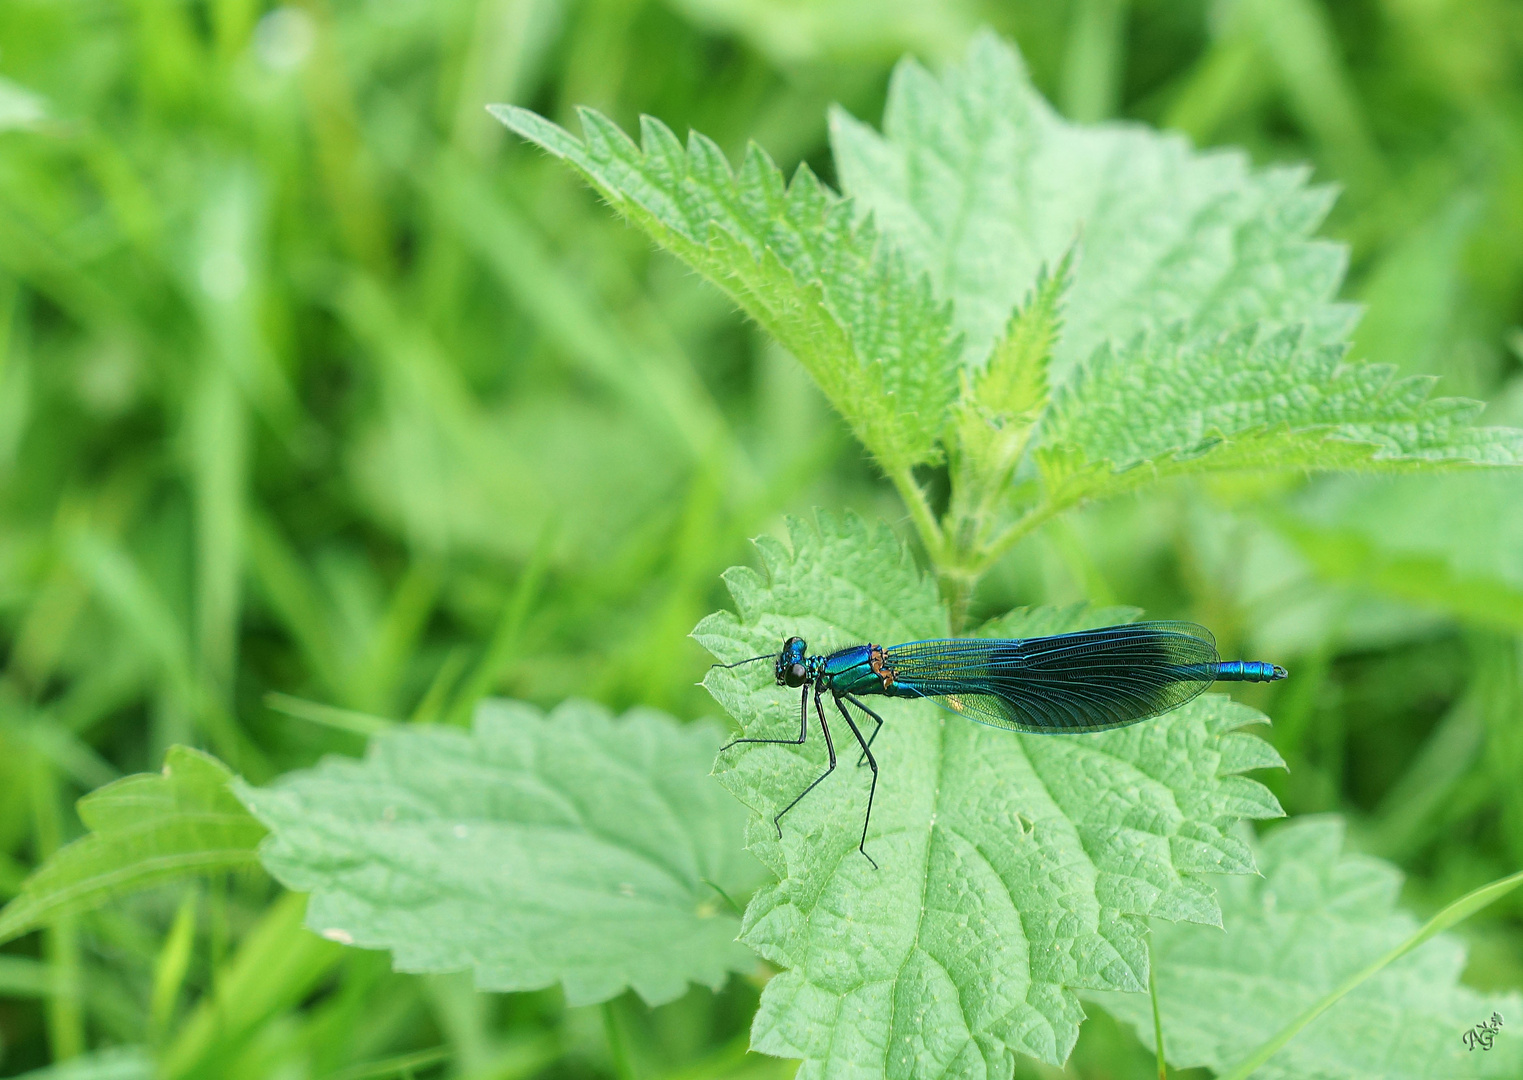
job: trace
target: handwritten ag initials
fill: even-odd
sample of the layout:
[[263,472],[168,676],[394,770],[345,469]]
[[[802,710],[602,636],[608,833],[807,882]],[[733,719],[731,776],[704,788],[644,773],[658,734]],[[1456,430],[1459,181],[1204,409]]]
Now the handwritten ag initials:
[[1503,1018],[1498,1014],[1494,1012],[1488,1020],[1478,1024],[1465,1032],[1462,1038],[1468,1050],[1473,1051],[1477,1049],[1488,1051],[1493,1048],[1496,1035],[1503,1025]]

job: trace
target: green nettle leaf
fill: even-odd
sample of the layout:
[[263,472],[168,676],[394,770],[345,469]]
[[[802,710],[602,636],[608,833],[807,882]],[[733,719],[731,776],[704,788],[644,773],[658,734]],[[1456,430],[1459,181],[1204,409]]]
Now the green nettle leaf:
[[[1338,818],[1313,817],[1286,823],[1252,845],[1263,877],[1221,879],[1218,886],[1225,930],[1154,923],[1153,958],[1166,1055],[1176,1067],[1207,1066],[1219,1074],[1232,1067],[1338,984],[1380,958],[1415,933],[1419,921],[1395,908],[1402,875],[1389,862],[1343,852],[1344,827]],[[1423,944],[1359,986],[1304,1029],[1253,1075],[1268,1080],[1454,1080],[1461,1077],[1518,1076],[1523,1070],[1523,1038],[1510,1037],[1510,1027],[1523,1019],[1523,995],[1484,995],[1458,984],[1467,953],[1459,939],[1441,936]],[[1144,1042],[1153,1045],[1153,1024],[1149,999],[1111,993],[1085,996],[1133,1025]],[[1506,1023],[1490,1051],[1469,1051],[1462,1036],[1496,1012]]]
[[[790,186],[755,145],[735,172],[712,142],[695,133],[684,149],[668,129],[647,117],[638,147],[605,117],[583,110],[584,140],[519,107],[493,108],[503,123],[576,167],[617,210],[724,290],[799,358],[899,488],[944,585],[955,595],[1027,531],[1066,506],[1131,490],[1165,475],[1215,470],[1409,470],[1450,465],[1523,465],[1523,431],[1471,426],[1479,404],[1430,396],[1430,380],[1396,380],[1390,368],[1343,363],[1357,309],[1335,300],[1347,264],[1344,247],[1313,237],[1332,201],[1331,189],[1308,187],[1306,168],[1253,169],[1241,151],[1194,152],[1184,138],[1132,124],[1075,125],[1060,118],[1033,88],[1013,47],[983,32],[940,78],[908,59],[894,73],[881,134],[837,109],[831,116],[832,147],[846,197],[837,197],[803,167]],[[947,450],[953,455],[952,497],[940,524],[909,470]],[[1012,525],[1003,507],[1013,493],[1030,503]]]
[[1063,504],[1131,489],[1165,475],[1204,469],[1363,469],[1408,470],[1443,464],[1523,464],[1523,429],[1469,426],[1484,403],[1454,398],[1429,399],[1433,377],[1397,378],[1389,365],[1342,364],[1343,346],[1310,344],[1299,327],[1270,332],[1252,326],[1209,339],[1189,336],[1183,325],[1138,337],[1123,347],[1102,346],[1057,397],[1042,424],[1038,461],[1049,500]]
[[116,895],[188,876],[257,865],[256,850],[266,831],[227,789],[234,774],[215,758],[186,746],[170,747],[161,773],[128,776],[81,798],[77,812],[91,833],[61,848],[27,879],[20,894],[0,912],[0,940],[7,940],[57,918],[94,907]]
[[952,301],[967,364],[980,364],[1043,264],[1054,265],[1077,239],[1081,252],[1067,304],[1067,329],[1054,354],[1054,381],[1060,383],[1101,344],[1183,321],[1207,335],[1255,322],[1311,323],[1315,341],[1340,340],[1353,324],[1355,309],[1333,302],[1347,259],[1342,246],[1310,238],[1332,203],[1330,189],[1307,189],[1305,168],[1254,171],[1241,151],[1192,152],[1186,139],[1133,124],[1076,125],[1059,118],[1030,83],[1015,50],[987,31],[973,38],[964,61],[937,78],[911,59],[901,62],[892,79],[881,135],[838,109],[831,116],[832,145],[843,188],[905,252],[911,263],[930,272],[939,294]]
[[694,132],[685,149],[670,130],[654,118],[642,118],[639,147],[607,118],[589,108],[578,111],[586,138],[579,139],[542,117],[516,106],[493,106],[493,114],[519,134],[573,165],[620,213],[729,294],[751,316],[797,356],[862,441],[888,471],[902,470],[937,457],[936,442],[957,386],[952,361],[958,349],[946,304],[933,298],[928,280],[803,165],[789,184],[764,152],[753,143],[737,173],[712,141]]
[[1047,369],[1062,327],[1061,309],[1070,281],[1072,257],[1066,254],[1054,272],[1041,271],[1027,302],[1015,312],[1002,336],[995,344],[987,363],[975,374],[967,375],[968,396],[992,416],[1001,419],[1003,426],[1018,420],[1032,421],[1047,403],[1049,395]]
[[1011,475],[1026,450],[1033,428],[1049,401],[1048,368],[1062,325],[1062,304],[1071,280],[1071,250],[1051,273],[1043,267],[1029,296],[1013,315],[982,369],[964,369],[961,374],[962,391],[955,410],[954,506],[949,517],[969,521],[975,529],[986,525],[990,512],[1006,492]]
[[1329,191],[1305,187],[1305,169],[1252,170],[1241,152],[1193,153],[1184,139],[1125,124],[1078,126],[1058,118],[1030,84],[1015,52],[989,33],[974,39],[964,63],[937,79],[911,60],[901,63],[894,76],[881,135],[838,110],[832,117],[832,142],[844,189],[952,304],[965,364],[997,363],[1000,331],[1018,298],[1077,240],[1080,254],[1065,301],[1065,328],[1052,349],[1051,379],[1059,389],[1037,439],[1044,503],[1052,508],[1123,491],[1167,474],[1208,469],[1332,469],[1523,463],[1523,432],[1469,427],[1480,403],[1427,399],[1431,380],[1395,380],[1392,368],[1341,364],[1355,309],[1332,302],[1346,264],[1342,247],[1310,238],[1331,203]]
[[241,786],[238,794],[273,833],[260,855],[269,871],[290,888],[311,893],[306,923],[332,941],[393,951],[397,969],[410,972],[473,971],[480,990],[530,990],[561,982],[571,1003],[603,1001],[631,987],[653,1005],[679,996],[691,980],[719,988],[731,972],[753,969],[756,957],[734,940],[740,924],[727,897],[744,896],[760,881],[761,868],[740,849],[742,812],[704,773],[723,735],[712,722],[681,726],[659,712],[637,709],[617,719],[590,702],[567,702],[548,715],[516,702],[488,701],[478,708],[472,733],[447,728],[401,727],[373,740],[364,761],[332,758],[311,770],[287,775],[265,790]]
[[[1146,916],[1218,925],[1219,913],[1204,873],[1253,873],[1249,847],[1226,830],[1233,820],[1281,814],[1268,790],[1237,773],[1281,763],[1269,744],[1238,731],[1264,717],[1214,694],[1145,724],[1096,735],[1030,736],[983,727],[924,702],[874,699],[886,723],[874,746],[881,774],[867,843],[881,869],[875,871],[856,850],[871,777],[844,722],[834,726],[840,768],[785,816],[780,840],[771,818],[826,767],[826,751],[817,729],[804,747],[742,745],[720,754],[715,773],[755,814],[748,827],[749,847],[780,879],[759,891],[747,909],[742,939],[785,971],[768,982],[752,1034],[756,1050],[807,1059],[802,1077],[852,1074],[927,1077],[1008,1075],[1014,1053],[1059,1063],[1069,1054],[1083,1016],[1075,990],[1146,988]],[[765,573],[737,567],[725,575],[739,612],[706,617],[693,635],[725,663],[775,651],[786,635],[801,634],[814,652],[864,641],[888,643],[947,635],[948,617],[935,590],[888,528],[820,514],[816,524],[790,522],[791,548],[767,537],[758,540]],[[788,737],[798,731],[798,696],[775,687],[768,664],[712,670],[704,683],[751,737]],[[1002,635],[1054,633],[1104,622],[1117,613],[1045,610],[1013,613],[988,628]]]

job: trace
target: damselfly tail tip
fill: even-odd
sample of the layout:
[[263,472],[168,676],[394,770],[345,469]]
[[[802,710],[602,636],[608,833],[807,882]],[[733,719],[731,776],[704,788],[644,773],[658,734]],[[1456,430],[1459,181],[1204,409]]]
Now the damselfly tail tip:
[[1279,665],[1273,665],[1272,670],[1272,677],[1270,681],[1278,681],[1288,678],[1288,673],[1287,669]]

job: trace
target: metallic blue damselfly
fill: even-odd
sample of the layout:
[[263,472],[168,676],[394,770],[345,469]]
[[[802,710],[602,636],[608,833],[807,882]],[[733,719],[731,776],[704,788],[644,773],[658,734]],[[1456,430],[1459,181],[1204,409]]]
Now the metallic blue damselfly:
[[[822,699],[827,690],[862,750],[858,765],[868,764],[873,773],[859,850],[877,868],[864,848],[879,771],[871,747],[884,721],[860,697],[928,698],[951,711],[986,725],[1033,734],[1070,734],[1098,732],[1137,723],[1182,706],[1215,682],[1272,682],[1287,677],[1284,667],[1256,661],[1220,661],[1212,633],[1189,622],[1150,621],[1026,639],[941,639],[886,646],[866,643],[811,657],[803,638],[789,637],[778,654],[754,657],[723,668],[772,659],[777,686],[801,688],[800,727],[797,739],[737,738],[722,749],[745,743],[803,745],[807,735],[811,694],[829,757],[829,767],[773,818],[781,839],[781,818],[836,769],[836,757]],[[865,739],[847,706],[848,702],[875,725]]]

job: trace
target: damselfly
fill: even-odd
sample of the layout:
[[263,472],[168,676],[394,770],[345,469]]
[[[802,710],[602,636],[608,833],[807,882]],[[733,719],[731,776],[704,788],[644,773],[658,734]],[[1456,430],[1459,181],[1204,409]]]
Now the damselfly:
[[[871,747],[884,721],[859,700],[863,695],[931,699],[948,710],[989,726],[1037,734],[1091,733],[1129,725],[1178,708],[1204,691],[1213,681],[1270,682],[1287,677],[1284,667],[1256,661],[1220,661],[1211,632],[1193,623],[1153,621],[1026,639],[953,639],[918,641],[892,646],[865,644],[810,657],[802,637],[786,638],[780,652],[721,666],[732,668],[760,660],[773,659],[776,685],[801,689],[800,728],[797,739],[737,738],[722,749],[745,743],[803,745],[807,736],[810,693],[829,756],[829,767],[773,818],[781,839],[781,818],[836,769],[836,754],[821,697],[828,692],[862,750],[858,765],[867,764],[873,773],[859,849],[875,869],[878,865],[864,850],[879,771]],[[875,724],[866,738],[847,707],[848,702]]]

